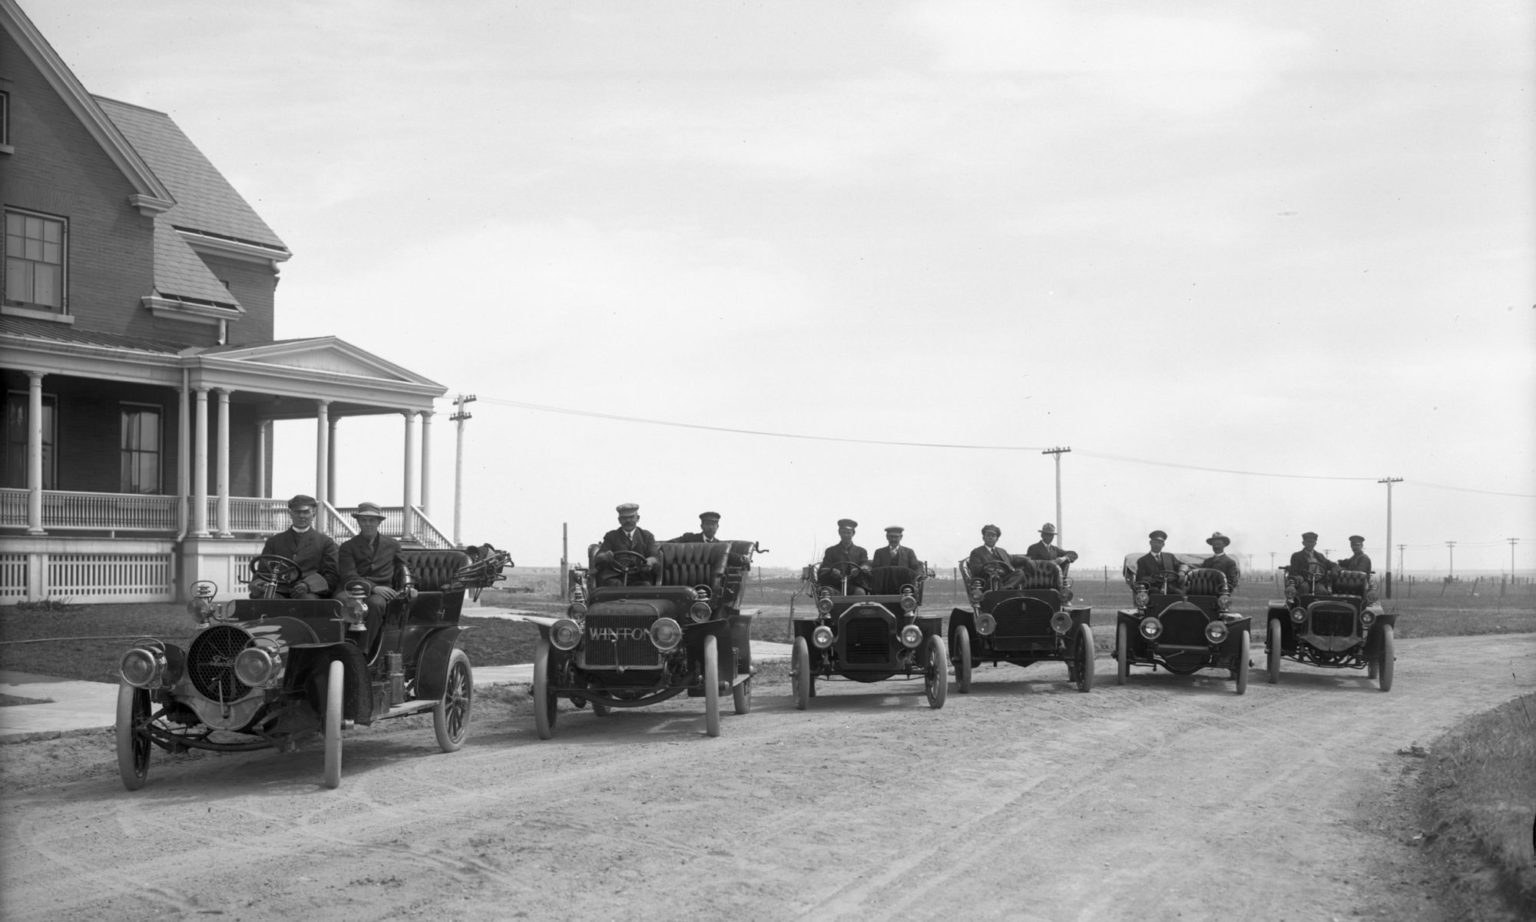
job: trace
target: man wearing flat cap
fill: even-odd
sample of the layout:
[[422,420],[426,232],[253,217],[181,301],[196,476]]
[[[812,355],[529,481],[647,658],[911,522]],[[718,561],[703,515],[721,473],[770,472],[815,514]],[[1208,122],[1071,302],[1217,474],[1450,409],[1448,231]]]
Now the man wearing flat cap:
[[1149,553],[1137,559],[1134,579],[1138,586],[1149,588],[1164,585],[1168,582],[1176,582],[1187,567],[1180,562],[1175,555],[1163,550],[1167,537],[1166,532],[1159,529],[1149,533]]
[[700,532],[686,533],[670,540],[676,543],[717,543],[716,535],[718,531],[721,516],[718,512],[708,511],[699,514],[700,526]]
[[1201,567],[1219,570],[1225,575],[1230,593],[1236,591],[1240,578],[1240,568],[1236,560],[1226,554],[1226,549],[1230,544],[1230,539],[1218,531],[1213,533],[1205,542],[1212,547],[1213,554],[1202,561]]
[[[339,571],[337,543],[313,526],[318,503],[314,497],[301,494],[293,497],[287,504],[291,527],[266,539],[261,552],[261,556],[276,556],[290,559],[299,567],[300,579],[289,586],[276,586],[277,594],[296,599],[313,599],[329,597],[337,587]],[[251,581],[251,595],[256,598],[265,595],[266,581],[254,577]]]
[[1363,551],[1364,537],[1359,535],[1351,535],[1349,539],[1351,551],[1351,556],[1336,562],[1340,569],[1355,570],[1369,574],[1374,572],[1371,558]]
[[1027,547],[1026,556],[1032,560],[1055,561],[1059,566],[1064,576],[1068,573],[1070,565],[1078,559],[1078,554],[1074,551],[1062,550],[1054,545],[1056,530],[1054,524],[1047,522],[1040,529],[1041,540]]
[[1309,591],[1317,585],[1330,586],[1332,582],[1332,575],[1338,567],[1315,548],[1318,538],[1317,533],[1309,531],[1302,534],[1303,548],[1291,555],[1288,570],[1288,578],[1297,583],[1299,589]]
[[983,544],[973,549],[968,557],[967,568],[972,578],[980,578],[989,569],[996,571],[1001,576],[999,588],[1010,588],[1020,583],[1035,571],[1033,563],[1027,557],[1019,558],[1018,564],[1010,553],[997,544],[1001,534],[1000,528],[994,524],[985,524],[981,530]]
[[844,571],[848,576],[847,591],[849,595],[867,594],[870,559],[865,549],[854,544],[853,540],[858,522],[847,518],[838,520],[839,543],[826,549],[817,576],[819,585],[830,587],[842,591]]
[[366,600],[367,624],[371,627],[380,624],[387,603],[396,598],[408,579],[408,572],[401,555],[401,546],[397,540],[379,532],[385,515],[377,504],[365,501],[360,503],[352,515],[358,525],[360,533],[344,542],[339,549],[339,576],[336,597],[348,601],[352,598],[345,588],[348,580],[359,578],[368,580],[374,587]]
[[900,526],[889,526],[885,530],[887,545],[879,548],[874,552],[872,563],[873,567],[904,567],[916,573],[924,570],[914,550],[901,545],[904,534],[904,528]]
[[606,533],[593,559],[598,584],[604,586],[617,586],[626,584],[625,569],[615,562],[615,552],[625,551],[640,555],[645,559],[646,567],[653,576],[659,571],[659,560],[657,554],[657,542],[652,533],[639,527],[639,508],[637,504],[627,503],[616,507],[620,527]]

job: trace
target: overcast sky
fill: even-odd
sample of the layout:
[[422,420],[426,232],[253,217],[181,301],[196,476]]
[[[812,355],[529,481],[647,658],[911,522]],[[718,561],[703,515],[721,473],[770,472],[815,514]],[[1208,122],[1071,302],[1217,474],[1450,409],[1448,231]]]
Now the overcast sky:
[[[871,551],[893,523],[931,564],[948,570],[994,521],[1016,553],[1056,514],[1052,447],[1061,446],[1062,542],[1095,564],[1116,562],[1161,527],[1172,550],[1196,550],[1217,529],[1264,568],[1312,529],[1338,557],[1355,531],[1384,570],[1388,476],[1395,476],[1392,538],[1411,570],[1455,568],[1493,570],[1536,567],[1536,11],[1530,2],[1206,2],[574,3],[21,0],[28,14],[91,92],[169,113],[292,249],[278,292],[278,337],[333,335],[478,399],[465,430],[463,538],[509,548],[520,565],[557,564],[566,522],[574,553],[615,525],[614,504],[632,500],[660,539],[696,528],[698,511],[719,510],[725,535],[761,540],[770,566],[799,566],[836,539],[835,519],[852,516]],[[401,421],[342,422],[340,503],[402,501]],[[276,494],[313,490],[313,424],[280,426]],[[451,531],[455,436],[446,401],[433,423],[432,517]]]

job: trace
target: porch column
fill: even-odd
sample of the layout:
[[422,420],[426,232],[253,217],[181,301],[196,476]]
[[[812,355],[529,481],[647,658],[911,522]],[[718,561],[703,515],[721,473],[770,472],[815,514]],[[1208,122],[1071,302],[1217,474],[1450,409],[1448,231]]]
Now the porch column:
[[229,388],[217,388],[218,401],[217,416],[216,487],[217,492],[216,515],[216,537],[233,537],[229,526],[230,504],[230,466],[229,399],[231,391]]
[[194,417],[195,427],[193,488],[192,535],[196,537],[209,537],[207,518],[208,470],[208,388],[201,385],[195,389],[195,406]]
[[322,506],[329,501],[327,475],[329,464],[329,439],[330,429],[328,413],[329,400],[317,400],[316,465],[316,497]]
[[184,371],[183,382],[178,392],[177,481],[178,511],[178,532],[182,535],[188,534],[191,527],[191,515],[189,495],[191,491],[192,438],[190,396]]
[[330,447],[327,462],[327,480],[326,495],[330,497],[338,496],[336,475],[338,446],[337,433],[339,418],[329,418],[328,422],[330,431],[328,443]]
[[43,524],[43,416],[42,383],[44,373],[36,371],[27,371],[29,386],[28,422],[27,431],[28,534],[35,535],[46,534]]
[[273,423],[269,420],[262,420],[258,422],[256,433],[256,450],[255,488],[258,496],[262,498],[268,498],[270,494],[267,472],[267,458],[269,435]]
[[431,513],[431,427],[433,412],[425,410],[422,414],[421,445],[420,504],[423,511],[430,517]]
[[417,440],[416,421],[417,411],[405,411],[404,416],[405,420],[404,473],[403,494],[404,516],[404,531],[406,535],[414,535],[415,531],[411,508],[417,505]]

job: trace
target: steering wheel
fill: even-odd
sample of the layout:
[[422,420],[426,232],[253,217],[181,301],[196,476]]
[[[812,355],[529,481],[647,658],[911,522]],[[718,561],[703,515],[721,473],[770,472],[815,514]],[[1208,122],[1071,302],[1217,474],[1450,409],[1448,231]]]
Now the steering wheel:
[[649,565],[644,555],[632,550],[616,550],[611,553],[614,565],[619,572],[627,575],[631,575],[642,572],[648,569]]
[[302,574],[301,568],[291,559],[277,555],[259,555],[251,560],[249,564],[253,579],[259,579],[265,582],[263,598],[272,598],[278,587],[287,588],[299,580]]
[[824,565],[824,568],[831,570],[845,577],[851,577],[862,569],[858,564],[848,560],[839,560]]
[[985,564],[982,568],[982,572],[990,577],[996,578],[1004,576],[1007,572],[1007,568],[999,561],[994,561]]

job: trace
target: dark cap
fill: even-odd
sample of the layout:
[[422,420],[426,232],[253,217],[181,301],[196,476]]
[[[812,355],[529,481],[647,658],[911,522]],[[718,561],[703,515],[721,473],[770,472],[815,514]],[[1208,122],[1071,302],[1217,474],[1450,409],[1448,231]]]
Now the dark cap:
[[1167,540],[1167,533],[1162,530],[1155,530],[1149,533],[1149,539]]
[[904,528],[900,526],[889,526],[885,528],[885,534],[895,534],[899,535],[904,534]]
[[625,503],[617,506],[616,511],[620,516],[633,514],[637,514],[639,509],[638,504],[630,503]]
[[839,528],[857,528],[858,524],[855,520],[845,518],[837,520],[837,524]]
[[318,507],[318,501],[312,496],[305,494],[298,494],[291,498],[287,503],[289,509],[304,507]]
[[1359,535],[1351,535],[1348,540],[1352,542],[1359,542],[1363,543],[1365,540],[1365,538]]
[[709,511],[699,513],[699,518],[701,522],[707,520],[713,520],[717,521],[721,519],[721,515],[717,512]]
[[987,524],[982,526],[981,532],[984,536],[989,530],[995,532],[1000,537],[1001,533],[1001,529],[994,524]]
[[351,514],[354,519],[373,518],[382,520],[385,517],[381,509],[377,504],[365,501],[360,503],[355,511]]
[[1304,540],[1317,540],[1318,534],[1314,532],[1309,531],[1302,533],[1301,538]]

